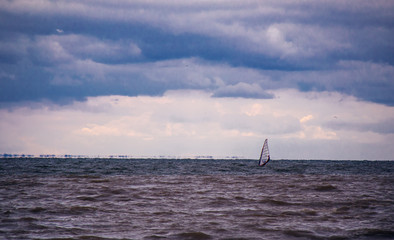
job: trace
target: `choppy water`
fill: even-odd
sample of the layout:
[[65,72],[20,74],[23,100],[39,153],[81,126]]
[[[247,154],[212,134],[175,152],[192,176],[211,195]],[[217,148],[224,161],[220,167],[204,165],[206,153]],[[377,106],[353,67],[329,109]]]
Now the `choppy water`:
[[5,239],[394,239],[394,162],[348,161],[272,161],[264,168],[257,167],[257,161],[247,160],[164,160],[66,159],[0,159],[0,238]]

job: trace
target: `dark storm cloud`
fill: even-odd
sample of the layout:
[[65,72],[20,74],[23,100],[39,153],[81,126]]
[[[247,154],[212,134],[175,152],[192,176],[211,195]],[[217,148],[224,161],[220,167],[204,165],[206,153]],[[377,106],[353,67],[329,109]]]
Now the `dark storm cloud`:
[[[302,91],[336,91],[355,96],[361,99],[394,106],[392,93],[394,89],[393,71],[394,59],[394,4],[390,1],[331,1],[327,2],[305,1],[301,2],[287,1],[211,2],[199,1],[157,1],[147,3],[143,1],[88,1],[3,1],[0,5],[0,102],[9,102],[47,99],[55,101],[74,99],[80,100],[90,96],[119,94],[130,96],[163,94],[166,90],[183,89],[200,89],[212,92],[217,97],[272,98],[269,90],[281,88],[296,88]],[[224,71],[246,73],[246,68],[255,71],[252,78],[228,76]],[[171,61],[171,67],[166,66]]]
[[249,84],[242,82],[240,83],[235,84],[237,85],[229,85],[221,87],[217,90],[213,96],[218,97],[234,97],[251,98],[264,99],[268,99],[273,98],[273,95],[265,91],[257,84]]

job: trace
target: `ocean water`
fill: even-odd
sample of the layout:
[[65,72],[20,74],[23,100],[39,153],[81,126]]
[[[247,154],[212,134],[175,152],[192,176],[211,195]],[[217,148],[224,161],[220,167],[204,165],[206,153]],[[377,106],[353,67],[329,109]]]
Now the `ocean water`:
[[257,160],[128,159],[95,159],[1,158],[0,163],[0,239],[7,239],[394,239],[394,161],[323,161],[273,160],[264,167],[257,167]]

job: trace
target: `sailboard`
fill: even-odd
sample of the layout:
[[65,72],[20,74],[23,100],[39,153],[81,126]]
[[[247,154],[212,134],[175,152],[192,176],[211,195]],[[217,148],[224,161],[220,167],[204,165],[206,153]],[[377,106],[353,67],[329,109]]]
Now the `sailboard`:
[[265,139],[262,149],[259,161],[259,166],[263,166],[267,164],[270,161],[270,157],[268,145],[268,139]]

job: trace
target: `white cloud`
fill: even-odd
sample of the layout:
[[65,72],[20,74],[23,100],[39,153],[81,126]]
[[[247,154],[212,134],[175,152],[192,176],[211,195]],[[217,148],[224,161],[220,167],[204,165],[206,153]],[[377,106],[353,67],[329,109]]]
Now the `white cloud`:
[[309,115],[305,116],[300,119],[300,123],[304,123],[312,119],[313,119],[313,115]]
[[20,34],[13,34],[7,39],[0,40],[0,52],[4,53],[4,56],[9,58],[13,61],[18,61],[30,59],[35,63],[39,65],[50,66],[56,66],[66,64],[72,64],[77,61],[82,61],[91,60],[97,62],[112,63],[120,61],[123,62],[132,62],[141,57],[142,52],[138,45],[132,41],[127,39],[123,39],[117,41],[100,39],[90,36],[73,34],[51,35],[36,35],[30,38],[28,35]]
[[293,55],[297,53],[298,51],[297,49],[291,41],[287,41],[285,38],[284,34],[281,30],[274,26],[270,26],[267,30],[266,32],[268,40],[271,45],[275,47],[281,52],[282,52],[282,55]]
[[32,54],[33,59],[39,63],[39,64],[50,65],[63,64],[73,62],[74,58],[70,52],[66,50],[62,44],[58,40],[52,38],[58,38],[58,36],[40,36],[36,37],[35,41],[30,43],[30,54]]
[[96,38],[80,35],[71,34],[69,35],[57,35],[37,36],[35,42],[31,43],[31,48],[41,60],[50,63],[69,63],[70,61],[83,60],[92,60],[100,62],[109,62],[123,60],[129,58],[133,59],[141,54],[141,49],[136,44],[131,41],[124,40],[118,41],[100,40]]
[[[93,97],[84,102],[76,102],[72,105],[50,108],[44,107],[32,109],[26,108],[16,108],[12,111],[0,110],[0,131],[2,132],[0,152],[41,154],[48,153],[101,155],[118,154],[153,156],[164,155],[183,156],[206,155],[221,156],[234,155],[255,158],[264,139],[269,137],[274,158],[344,158],[352,159],[361,157],[368,158],[389,158],[393,155],[392,149],[387,147],[394,137],[393,133],[369,132],[355,128],[329,128],[326,123],[340,119],[348,123],[363,122],[368,123],[374,119],[394,119],[394,108],[386,106],[362,102],[344,95],[328,93],[302,93],[292,90],[275,91],[276,99],[254,99],[212,98],[210,93],[199,91],[172,91],[160,97],[129,97],[119,96]],[[334,147],[341,146],[348,146],[349,151],[335,152]],[[365,144],[376,147],[376,152],[365,152]],[[334,152],[326,151],[328,147]]]
[[312,23],[306,24],[284,23],[274,23],[267,30],[267,37],[272,47],[274,47],[279,53],[282,58],[306,58],[319,56],[324,57],[328,54],[338,51],[350,50],[351,46],[348,31],[342,28],[336,27],[327,27],[323,28]]

